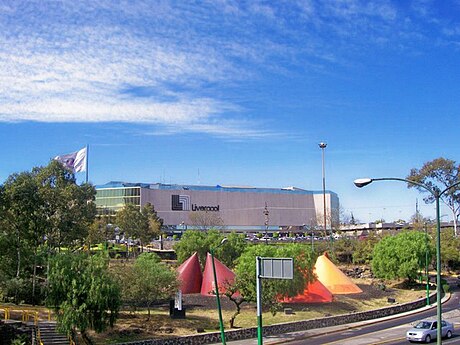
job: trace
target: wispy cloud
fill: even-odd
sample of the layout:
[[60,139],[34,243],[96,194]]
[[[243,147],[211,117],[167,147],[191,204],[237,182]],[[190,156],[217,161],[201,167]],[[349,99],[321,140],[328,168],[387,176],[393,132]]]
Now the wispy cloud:
[[[262,138],[276,133],[256,121],[241,120],[244,109],[232,99],[231,94],[238,95],[238,85],[246,81],[260,78],[263,73],[283,73],[283,66],[296,65],[301,68],[320,71],[330,64],[344,64],[351,54],[367,45],[393,44],[395,40],[415,31],[416,25],[408,24],[407,16],[391,2],[370,3],[357,0],[326,2],[310,0],[269,4],[260,1],[238,2],[222,0],[204,2],[199,5],[173,1],[167,2],[138,1],[128,4],[105,1],[19,1],[0,3],[0,121],[85,122],[112,122],[147,123],[162,126],[160,131],[172,133],[177,130],[208,133],[219,136]],[[426,17],[429,2],[418,3],[414,16]],[[453,31],[444,28],[445,35],[452,35]],[[230,92],[230,96],[222,96],[226,90]]]

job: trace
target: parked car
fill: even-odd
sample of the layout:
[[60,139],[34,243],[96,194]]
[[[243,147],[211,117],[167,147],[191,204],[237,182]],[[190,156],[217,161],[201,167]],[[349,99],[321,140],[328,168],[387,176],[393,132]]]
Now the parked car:
[[[437,339],[437,321],[429,320],[424,320],[419,322],[412,328],[406,332],[406,339],[411,342],[421,342],[430,343],[432,339]],[[443,320],[441,323],[442,327],[441,332],[442,337],[451,338],[454,332],[454,328],[453,324]]]

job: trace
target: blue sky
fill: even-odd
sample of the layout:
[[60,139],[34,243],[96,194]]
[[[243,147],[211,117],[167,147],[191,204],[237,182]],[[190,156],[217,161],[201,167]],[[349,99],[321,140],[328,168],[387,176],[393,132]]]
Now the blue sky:
[[281,1],[131,1],[12,1],[0,0],[0,182],[11,174],[49,163],[50,158],[90,145],[89,180],[99,185],[112,180],[220,185],[250,185],[258,187],[297,187],[314,190],[322,189],[320,141],[326,141],[326,187],[338,194],[344,211],[363,221],[385,218],[388,222],[399,218],[408,219],[414,212],[417,197],[424,216],[434,215],[433,206],[424,206],[421,195],[400,183],[378,183],[361,190],[354,187],[352,181],[359,177],[406,177],[412,168],[440,156],[459,161],[458,126],[460,103],[460,0],[370,1],[348,0],[326,1],[303,0]]

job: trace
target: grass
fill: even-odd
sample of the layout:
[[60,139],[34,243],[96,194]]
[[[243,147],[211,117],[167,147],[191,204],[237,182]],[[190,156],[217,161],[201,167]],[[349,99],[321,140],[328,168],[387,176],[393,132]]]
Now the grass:
[[[135,313],[126,310],[120,311],[120,316],[114,328],[100,334],[90,333],[96,344],[104,345],[143,339],[164,338],[196,334],[198,329],[208,332],[215,332],[219,330],[218,315],[215,308],[204,303],[203,307],[197,307],[186,309],[186,320],[170,319],[168,307],[160,307],[151,311],[150,320],[147,320],[147,311],[141,310]],[[293,309],[294,314],[288,316],[282,311],[274,315],[268,312],[263,314],[264,325],[270,325],[279,323],[297,321],[375,309],[391,305],[388,301],[389,296],[394,298],[398,304],[425,297],[424,285],[417,286],[411,289],[400,289],[398,284],[387,284],[385,291],[381,290],[369,280],[354,280],[363,290],[363,294],[347,295],[335,295],[333,303],[293,305],[287,306]],[[235,326],[241,328],[256,327],[257,323],[255,304],[246,304],[243,308],[241,314],[236,317]],[[3,318],[4,307],[9,307],[11,311],[11,318],[20,320],[23,314],[22,310],[38,311],[40,320],[48,320],[48,309],[44,308],[28,306],[0,305],[0,314]],[[227,302],[227,307],[222,311],[226,329],[229,329],[229,320],[236,309],[229,307]]]
[[[114,328],[102,334],[90,333],[97,344],[114,344],[118,342],[157,338],[164,338],[196,334],[199,328],[207,332],[214,332],[219,331],[218,315],[215,309],[200,308],[186,309],[186,320],[174,320],[169,317],[169,310],[162,308],[152,311],[150,320],[148,322],[146,312],[131,313],[126,311],[122,312]],[[287,315],[282,311],[273,316],[270,312],[263,313],[263,325],[270,325],[280,323],[305,320],[329,316],[375,309],[391,305],[388,301],[389,297],[395,298],[398,304],[415,300],[424,296],[423,288],[412,290],[404,290],[390,287],[383,291],[367,283],[358,285],[364,290],[363,294],[353,295],[335,295],[333,303],[294,305],[288,305],[294,310],[294,314]],[[236,316],[235,326],[242,328],[257,327],[256,310],[255,305],[244,305],[240,315]],[[222,309],[226,329],[229,329],[229,320],[235,309]]]

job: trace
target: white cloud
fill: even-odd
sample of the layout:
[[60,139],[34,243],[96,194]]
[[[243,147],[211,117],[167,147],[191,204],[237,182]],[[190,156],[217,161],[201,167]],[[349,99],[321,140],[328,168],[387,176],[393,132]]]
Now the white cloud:
[[[196,5],[186,2],[152,2],[147,0],[134,2],[90,1],[17,1],[0,6],[0,121],[87,122],[106,121],[151,123],[168,127],[172,123],[182,130],[209,133],[222,136],[264,137],[272,133],[255,121],[241,121],[243,110],[239,104],[238,85],[263,77],[264,73],[284,73],[290,66],[322,73],[335,64],[347,65],[346,61],[365,48],[385,45],[389,47],[404,45],[404,40],[423,39],[422,35],[417,36],[416,26],[391,2],[370,3],[358,0],[343,0],[332,2],[304,0],[269,3],[255,0],[247,3],[228,0],[209,1]],[[413,15],[419,15],[431,3],[424,1]]]

